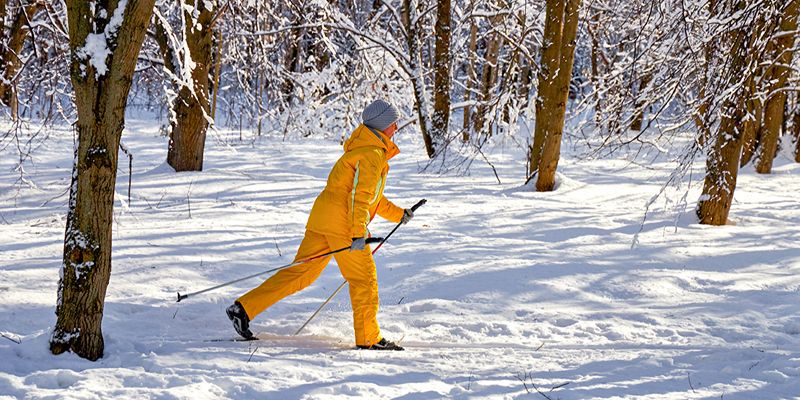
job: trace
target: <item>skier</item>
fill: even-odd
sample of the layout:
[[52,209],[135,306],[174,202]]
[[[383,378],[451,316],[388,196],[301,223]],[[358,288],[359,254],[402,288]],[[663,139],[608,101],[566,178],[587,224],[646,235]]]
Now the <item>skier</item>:
[[[398,110],[384,100],[375,100],[362,111],[362,122],[344,143],[344,153],[334,165],[328,177],[326,186],[316,199],[307,222],[305,235],[295,257],[295,261],[350,245],[350,250],[334,254],[344,279],[348,281],[352,308],[356,344],[358,348],[374,350],[404,350],[401,346],[382,337],[377,320],[379,303],[376,266],[369,247],[365,242],[369,234],[367,226],[376,213],[389,221],[407,223],[413,216],[413,210],[400,208],[383,196],[389,160],[400,152],[391,139],[397,129]],[[279,271],[260,285],[237,299],[226,311],[238,334],[247,339],[254,337],[248,326],[252,319],[283,298],[307,287],[317,279],[332,257],[327,256]]]

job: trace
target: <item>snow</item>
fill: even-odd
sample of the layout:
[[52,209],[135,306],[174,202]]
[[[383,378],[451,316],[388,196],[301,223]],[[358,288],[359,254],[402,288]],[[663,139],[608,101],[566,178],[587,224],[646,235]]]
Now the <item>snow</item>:
[[[772,175],[761,176],[748,167],[740,172],[732,214],[737,224],[718,227],[698,225],[690,210],[677,218],[668,201],[656,201],[642,226],[644,208],[673,170],[669,161],[640,166],[623,159],[580,160],[568,152],[559,164],[558,191],[539,194],[522,185],[524,153],[499,146],[486,152],[504,184],[498,184],[490,168],[476,160],[468,177],[417,172],[426,159],[420,135],[409,129],[397,136],[402,153],[394,159],[385,193],[397,204],[408,207],[424,197],[429,201],[378,252],[382,331],[389,340],[401,340],[407,351],[386,353],[354,350],[348,295],[341,293],[298,337],[291,336],[343,279],[332,264],[309,289],[285,299],[254,320],[252,328],[262,340],[254,342],[208,341],[236,336],[223,310],[238,296],[261,282],[257,278],[176,303],[176,292],[195,291],[290,262],[301,239],[307,214],[341,148],[335,141],[312,139],[281,141],[281,136],[238,142],[238,131],[208,136],[204,172],[174,174],[165,163],[166,139],[158,135],[157,120],[128,120],[124,141],[134,156],[132,198],[127,208],[127,166],[119,169],[114,223],[113,270],[104,312],[105,357],[93,363],[71,354],[51,356],[47,345],[53,325],[72,162],[72,137],[69,128],[58,128],[25,168],[36,187],[17,187],[11,148],[0,154],[0,348],[0,398],[182,398],[203,399],[236,398],[336,399],[351,398],[544,398],[536,389],[554,399],[777,399],[800,398],[800,215],[797,211],[800,167],[782,153]],[[376,220],[369,228],[375,235],[386,235],[394,224]],[[700,198],[701,181],[694,183],[686,198]],[[693,176],[702,177],[703,162],[698,162]]]
[[[102,33],[88,33],[84,47],[77,51],[78,56],[89,60],[90,64],[96,69],[96,78],[103,76],[108,72],[108,67],[106,61],[108,56],[112,54],[112,50],[109,49],[109,43],[113,43],[116,39],[117,32],[124,19],[124,14],[127,4],[127,0],[120,0],[111,18]],[[98,18],[106,18],[108,12],[104,9],[100,9],[97,13]],[[92,8],[94,8],[94,2],[92,2]]]

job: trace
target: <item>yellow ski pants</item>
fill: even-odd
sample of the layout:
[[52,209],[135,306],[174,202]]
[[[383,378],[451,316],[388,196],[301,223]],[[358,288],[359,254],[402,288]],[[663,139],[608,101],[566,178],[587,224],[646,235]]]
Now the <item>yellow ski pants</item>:
[[[370,346],[380,341],[381,337],[377,317],[379,302],[376,268],[369,245],[364,250],[358,251],[344,250],[334,255],[342,275],[348,281],[352,309],[356,346]],[[243,307],[250,320],[283,298],[307,287],[315,281],[329,262],[332,256],[326,256],[279,271],[260,285],[242,296],[237,300]],[[336,236],[325,235],[307,230],[295,257],[295,261],[321,254],[351,245],[351,240]]]

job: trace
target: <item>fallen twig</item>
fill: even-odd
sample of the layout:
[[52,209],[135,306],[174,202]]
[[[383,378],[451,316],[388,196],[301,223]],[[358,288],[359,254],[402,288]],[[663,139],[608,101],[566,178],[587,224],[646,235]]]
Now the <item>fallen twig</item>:
[[247,361],[248,362],[250,362],[252,358],[255,353],[259,348],[257,345],[256,348],[251,352]]
[[18,338],[13,338],[9,336],[8,336],[4,333],[0,333],[1,336],[17,344],[21,344],[21,340]]

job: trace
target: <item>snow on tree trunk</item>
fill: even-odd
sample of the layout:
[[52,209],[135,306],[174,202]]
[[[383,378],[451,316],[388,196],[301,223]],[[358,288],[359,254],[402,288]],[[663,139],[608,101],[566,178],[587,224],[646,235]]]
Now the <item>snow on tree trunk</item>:
[[[504,43],[503,37],[498,33],[493,33],[486,41],[486,47],[480,82],[481,87],[480,98],[480,102],[475,111],[474,118],[474,131],[480,133],[485,131],[487,135],[491,134],[492,126],[486,127],[487,114],[490,110],[489,104],[493,98],[493,90],[497,78],[499,66],[498,63],[501,49]],[[496,27],[502,26],[506,14],[497,14],[489,18],[491,27]],[[501,8],[502,4],[497,6]]]
[[544,37],[536,107],[536,121],[534,143],[531,153],[530,173],[538,172],[536,187],[537,191],[552,191],[555,186],[555,175],[560,156],[560,150],[565,114],[573,63],[580,4],[580,0],[559,0],[547,2]]
[[[703,56],[702,60],[703,64],[702,73],[698,82],[699,89],[698,94],[699,104],[692,116],[693,121],[698,129],[697,142],[701,148],[704,146],[712,135],[708,118],[711,99],[707,92],[707,88],[709,81],[709,75],[714,73],[716,67],[714,55],[716,50],[713,40],[708,40],[703,46]],[[709,17],[714,17],[717,12],[717,8],[718,0],[710,0],[706,3]]]
[[71,0],[66,3],[69,26],[71,59],[70,72],[74,88],[78,119],[75,125],[79,137],[75,154],[65,235],[63,260],[58,287],[57,319],[50,343],[50,350],[54,354],[72,351],[81,357],[94,361],[103,356],[104,344],[101,327],[106,289],[110,278],[111,262],[113,203],[119,143],[124,125],[124,114],[135,65],[154,6],[154,0],[129,0],[89,2],[82,0]]
[[[745,101],[751,94],[750,85],[745,81],[726,96],[720,110],[720,124],[707,158],[703,191],[698,202],[696,212],[701,224],[714,225],[726,225],[736,185],[742,146],[742,121],[745,117]],[[753,71],[748,71],[748,57],[752,57],[750,42],[751,35],[758,35],[751,29],[741,25],[727,33],[725,39],[731,52],[728,69],[721,71],[724,77],[724,84],[731,86],[740,81],[743,76],[750,75],[752,80]],[[730,13],[734,13],[744,8],[745,1],[737,1]]]
[[792,63],[793,53],[792,49],[795,41],[797,27],[798,11],[800,7],[800,0],[791,0],[783,11],[779,31],[772,40],[773,53],[767,53],[775,58],[774,63],[765,71],[766,83],[766,91],[768,96],[764,110],[764,115],[762,133],[760,139],[760,154],[756,168],[757,173],[767,174],[771,173],[773,161],[776,153],[782,125],[787,94],[785,90],[791,72],[789,67]]
[[[760,144],[760,138],[763,116],[763,101],[757,96],[752,96],[745,102],[746,112],[746,116],[743,122],[742,147],[742,153],[740,163],[741,168],[750,162]],[[749,82],[751,93],[755,93],[757,84],[755,79],[750,79]]]
[[168,164],[178,171],[201,171],[203,167],[204,146],[210,119],[209,82],[212,54],[212,38],[213,32],[211,24],[216,6],[216,1],[207,1],[187,0],[183,7],[184,33],[184,48],[178,52],[189,57],[182,65],[182,70],[185,75],[172,106],[171,128],[167,159]]
[[419,125],[422,135],[428,157],[433,158],[437,150],[435,142],[431,135],[432,126],[429,114],[429,110],[424,73],[424,68],[421,57],[422,55],[421,31],[418,6],[420,6],[419,2],[414,0],[404,0],[403,4],[404,8],[407,37],[407,41],[409,52],[409,62],[410,78],[412,85]]
[[643,124],[645,113],[645,109],[648,105],[645,97],[641,95],[641,92],[645,90],[650,84],[653,78],[653,74],[652,71],[648,71],[641,79],[639,83],[636,103],[634,109],[634,116],[630,126],[630,129],[634,131],[641,131]]

